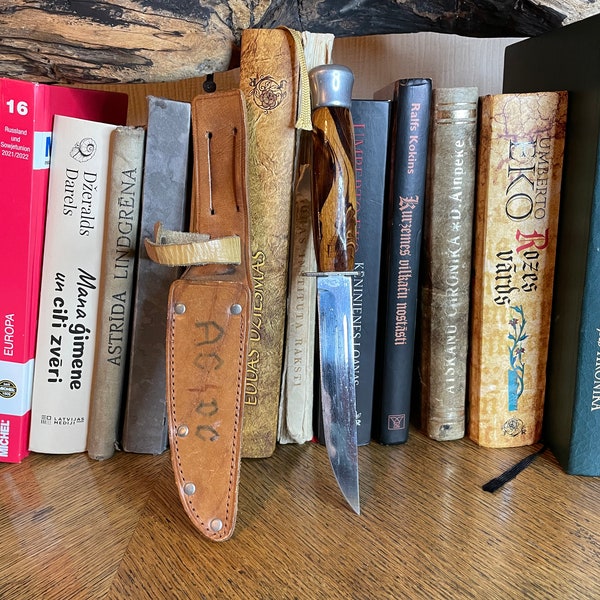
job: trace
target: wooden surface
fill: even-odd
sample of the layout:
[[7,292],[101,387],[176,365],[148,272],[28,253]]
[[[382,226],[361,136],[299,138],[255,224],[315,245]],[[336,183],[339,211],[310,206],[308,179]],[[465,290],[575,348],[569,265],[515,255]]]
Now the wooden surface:
[[53,82],[122,82],[176,80],[225,70],[235,61],[242,29],[284,26],[315,32],[330,32],[341,38],[359,35],[432,31],[479,37],[536,35],[597,13],[596,3],[577,0],[464,0],[455,3],[426,0],[415,2],[388,0],[346,2],[342,0],[259,0],[248,2],[212,0],[208,2],[166,2],[162,0],[128,0],[92,2],[53,2],[28,0],[0,3],[0,73],[15,78]]
[[0,464],[0,540],[0,598],[4,600],[125,599],[290,599],[492,598],[587,599],[600,596],[597,566],[600,549],[600,479],[565,475],[548,452],[493,496],[480,488],[483,483],[531,452],[531,448],[492,450],[480,448],[467,440],[439,443],[413,431],[406,445],[386,447],[375,444],[359,448],[362,512],[358,517],[344,503],[337,488],[323,447],[310,443],[300,446],[279,446],[271,459],[243,460],[237,528],[231,541],[219,543],[208,541],[194,531],[178,501],[168,453],[156,457],[120,453],[104,463],[92,462],[86,455],[58,456],[31,455],[20,465]]

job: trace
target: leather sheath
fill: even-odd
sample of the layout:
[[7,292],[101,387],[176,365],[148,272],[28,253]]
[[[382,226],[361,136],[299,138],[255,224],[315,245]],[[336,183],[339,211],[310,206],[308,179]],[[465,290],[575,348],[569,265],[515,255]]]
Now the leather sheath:
[[244,100],[239,89],[200,95],[192,101],[192,121],[194,161],[190,231],[205,234],[190,243],[202,243],[206,236],[211,240],[239,239],[240,250],[234,263],[215,261],[190,266],[170,288],[167,322],[167,393],[170,449],[176,484],[182,504],[197,529],[211,540],[220,541],[230,538],[235,526],[241,453],[242,420],[252,289],[250,270],[246,164],[246,125]]

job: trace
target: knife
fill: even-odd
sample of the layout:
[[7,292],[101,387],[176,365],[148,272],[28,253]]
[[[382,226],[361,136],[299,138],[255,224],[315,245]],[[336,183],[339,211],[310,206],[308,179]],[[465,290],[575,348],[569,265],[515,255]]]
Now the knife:
[[356,239],[356,198],[354,160],[354,134],[350,109],[352,88],[354,78],[351,70],[344,66],[327,64],[316,67],[309,72],[313,110],[312,157],[312,196],[317,267],[317,303],[319,333],[320,379],[323,430],[325,443],[334,475],[345,498],[355,512],[360,515],[359,486],[352,308],[352,280]]

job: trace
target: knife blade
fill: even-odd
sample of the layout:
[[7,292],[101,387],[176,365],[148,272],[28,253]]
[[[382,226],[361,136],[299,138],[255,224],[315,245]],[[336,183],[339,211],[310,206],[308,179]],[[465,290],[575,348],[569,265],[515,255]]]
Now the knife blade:
[[317,260],[317,303],[319,338],[320,383],[324,439],[331,465],[339,487],[346,500],[356,513],[360,514],[353,331],[352,312],[352,279],[356,241],[356,198],[354,160],[354,134],[350,109],[353,78],[352,71],[345,66],[328,64],[315,67],[309,74],[313,107],[312,160],[312,193],[314,232]]

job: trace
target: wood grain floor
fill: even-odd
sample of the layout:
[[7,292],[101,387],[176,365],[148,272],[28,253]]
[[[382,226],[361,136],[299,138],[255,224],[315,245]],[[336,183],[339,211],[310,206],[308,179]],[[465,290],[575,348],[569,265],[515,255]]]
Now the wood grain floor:
[[216,544],[198,536],[178,503],[168,453],[157,457],[120,453],[107,462],[95,463],[82,454],[62,457],[32,455],[19,465],[0,464],[0,596],[1,600],[127,599],[274,599],[508,598],[571,599],[600,597],[598,563],[600,559],[600,479],[565,476],[550,453],[546,453],[496,495],[483,492],[480,485],[529,453],[532,449],[491,450],[479,448],[467,440],[441,444],[412,431],[408,444],[396,448],[374,444],[360,449],[362,516],[355,516],[340,497],[323,448],[317,445],[279,447],[271,459],[243,460],[238,523],[232,540]]

